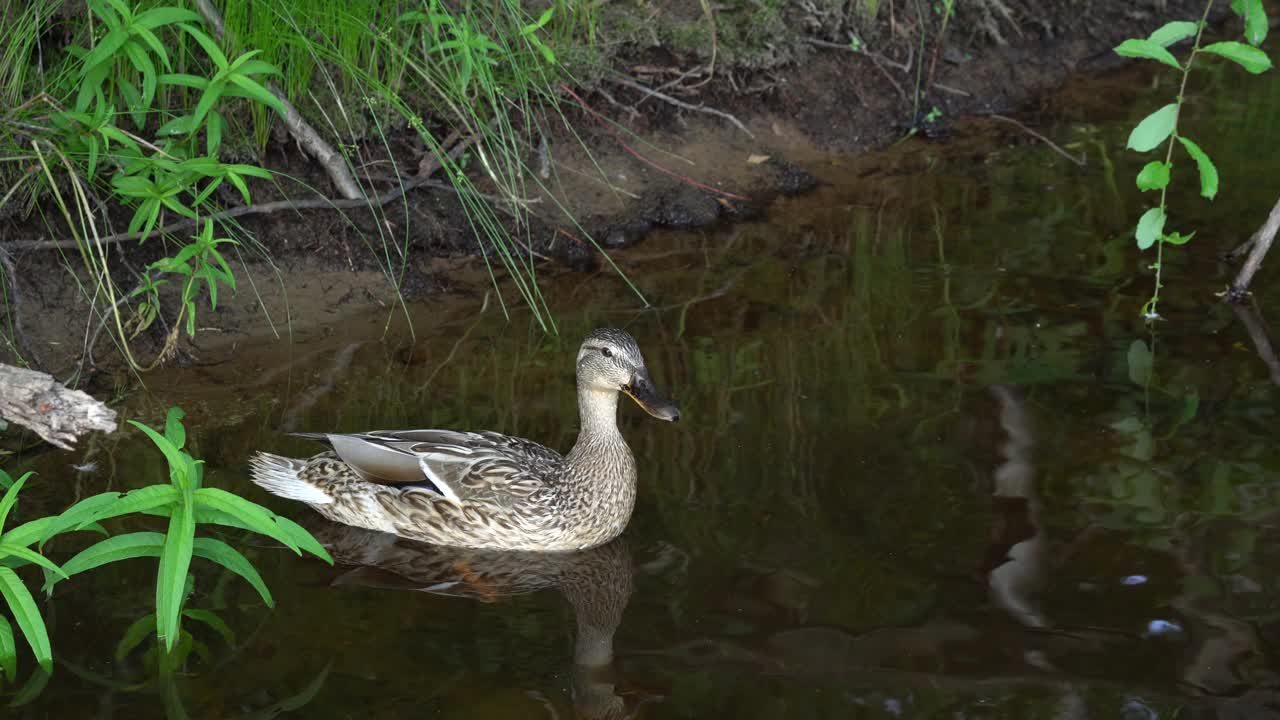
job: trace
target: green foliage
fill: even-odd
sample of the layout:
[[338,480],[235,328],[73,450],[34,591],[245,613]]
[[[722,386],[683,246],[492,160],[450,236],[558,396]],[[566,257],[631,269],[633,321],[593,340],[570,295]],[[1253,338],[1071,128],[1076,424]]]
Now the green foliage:
[[[66,577],[66,573],[57,565],[30,549],[30,545],[40,539],[40,533],[29,523],[17,527],[8,532],[4,531],[7,519],[17,502],[19,493],[32,473],[26,473],[15,481],[4,471],[0,471],[0,484],[7,488],[0,500],[0,592],[10,613],[40,666],[46,672],[52,672],[52,653],[47,629],[34,599],[14,570],[26,564],[36,565],[57,576]],[[0,614],[0,669],[9,683],[17,681],[17,649],[13,628],[8,619]]]
[[[1178,123],[1185,96],[1187,78],[1198,55],[1205,54],[1218,56],[1236,63],[1250,73],[1258,74],[1271,68],[1271,60],[1258,47],[1267,35],[1268,22],[1261,0],[1234,0],[1231,8],[1244,19],[1246,44],[1232,41],[1218,42],[1202,47],[1200,43],[1205,19],[1214,2],[1209,0],[1200,23],[1181,21],[1169,22],[1143,39],[1127,39],[1113,50],[1120,56],[1153,60],[1176,69],[1181,73],[1181,84],[1175,100],[1148,115],[1135,126],[1128,138],[1127,147],[1138,152],[1149,152],[1165,145],[1165,160],[1147,162],[1135,179],[1140,191],[1160,190],[1159,205],[1147,209],[1138,220],[1134,238],[1141,251],[1157,246],[1157,260],[1150,266],[1156,271],[1153,294],[1141,310],[1148,320],[1158,318],[1163,250],[1165,244],[1184,245],[1195,233],[1166,232],[1167,208],[1167,192],[1174,166],[1173,153],[1175,145],[1180,145],[1196,165],[1202,197],[1212,200],[1219,190],[1219,177],[1216,167],[1208,155],[1197,143],[1179,133]],[[1174,44],[1192,38],[1194,42],[1185,64],[1180,63],[1167,48]]]
[[[185,436],[180,408],[170,408],[163,433],[135,421],[129,422],[143,432],[164,455],[169,469],[169,482],[123,493],[104,493],[76,503],[59,516],[51,530],[87,527],[104,519],[139,513],[168,518],[167,532],[136,532],[110,537],[78,553],[63,565],[62,579],[105,564],[138,557],[159,557],[156,589],[154,627],[166,651],[174,651],[182,636],[181,623],[183,616],[203,619],[199,612],[183,608],[191,587],[188,574],[193,557],[199,557],[221,566],[245,579],[270,607],[275,603],[255,567],[238,551],[220,540],[196,536],[197,524],[231,524],[271,537],[298,554],[304,550],[332,563],[330,556],[308,532],[291,522],[284,521],[265,508],[220,489],[203,487],[203,463],[184,450]],[[51,577],[45,585],[49,592],[60,579]]]

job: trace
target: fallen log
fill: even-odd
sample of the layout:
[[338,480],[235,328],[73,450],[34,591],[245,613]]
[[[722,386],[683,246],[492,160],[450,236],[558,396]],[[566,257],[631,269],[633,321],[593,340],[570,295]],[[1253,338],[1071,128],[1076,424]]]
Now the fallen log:
[[116,430],[116,412],[83,391],[69,389],[46,373],[0,364],[0,417],[9,422],[29,428],[48,442],[62,449],[71,450],[78,436],[93,431],[112,432]]

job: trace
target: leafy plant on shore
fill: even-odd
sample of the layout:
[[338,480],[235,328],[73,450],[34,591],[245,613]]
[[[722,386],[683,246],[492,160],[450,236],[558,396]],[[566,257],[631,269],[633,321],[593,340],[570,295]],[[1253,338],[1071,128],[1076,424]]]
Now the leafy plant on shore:
[[[1232,41],[1224,41],[1202,46],[1201,41],[1209,12],[1215,0],[1209,0],[1199,22],[1177,21],[1167,23],[1144,39],[1128,39],[1115,48],[1115,52],[1124,57],[1150,59],[1177,69],[1182,77],[1175,100],[1148,115],[1131,131],[1126,147],[1139,152],[1150,152],[1164,146],[1164,159],[1147,162],[1136,178],[1137,187],[1143,192],[1159,190],[1159,202],[1145,211],[1137,223],[1135,237],[1139,249],[1144,251],[1156,246],[1156,259],[1150,267],[1155,271],[1154,292],[1142,308],[1142,315],[1150,321],[1158,318],[1164,245],[1185,245],[1196,234],[1167,231],[1167,193],[1172,175],[1175,146],[1180,146],[1197,166],[1201,195],[1211,201],[1219,191],[1219,177],[1215,165],[1200,145],[1179,131],[1179,119],[1184,102],[1188,76],[1197,58],[1203,55],[1215,55],[1236,63],[1252,74],[1259,74],[1271,68],[1271,60],[1258,47],[1267,36],[1269,22],[1261,0],[1233,0],[1230,7],[1244,19],[1244,36],[1248,44]],[[1182,64],[1167,48],[1193,37],[1191,52]]]

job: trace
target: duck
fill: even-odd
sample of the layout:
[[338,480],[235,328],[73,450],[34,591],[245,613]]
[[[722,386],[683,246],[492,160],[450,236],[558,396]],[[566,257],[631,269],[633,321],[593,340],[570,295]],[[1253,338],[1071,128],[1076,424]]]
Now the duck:
[[582,550],[608,543],[622,533],[630,519],[636,500],[637,464],[616,423],[620,395],[627,395],[654,418],[672,423],[680,419],[680,408],[656,388],[636,341],[630,334],[618,328],[599,328],[588,334],[577,351],[576,386],[581,428],[575,444],[565,456],[533,441],[490,431],[474,432],[439,429],[376,431],[357,433],[294,433],[328,445],[328,450],[307,458],[292,458],[259,451],[250,460],[251,480],[272,494],[304,503],[331,521],[439,545],[492,550],[563,552]]

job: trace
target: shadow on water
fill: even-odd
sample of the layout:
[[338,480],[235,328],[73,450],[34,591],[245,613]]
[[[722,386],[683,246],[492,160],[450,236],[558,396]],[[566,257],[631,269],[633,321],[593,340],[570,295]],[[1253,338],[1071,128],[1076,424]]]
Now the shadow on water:
[[[1261,278],[1255,310],[1234,310],[1213,301],[1232,273],[1215,256],[1251,232],[1275,198],[1256,148],[1273,146],[1280,83],[1238,77],[1213,69],[1199,77],[1189,126],[1210,136],[1224,194],[1208,206],[1182,178],[1171,204],[1201,234],[1166,257],[1165,321],[1150,330],[1137,317],[1152,280],[1130,232],[1142,200],[1130,180],[1143,158],[1118,152],[1128,127],[1167,89],[1130,74],[1074,86],[1048,103],[1052,137],[1090,160],[1080,169],[1006,125],[964,124],[947,144],[911,142],[877,156],[832,162],[818,194],[779,202],[765,220],[704,234],[662,234],[618,257],[656,308],[637,313],[630,292],[611,275],[546,277],[562,335],[548,338],[519,315],[509,323],[471,298],[418,307],[417,345],[379,339],[386,315],[353,319],[342,337],[293,348],[241,348],[234,364],[162,372],[148,379],[151,395],[130,397],[125,414],[154,420],[168,404],[184,405],[208,483],[233,489],[300,520],[308,511],[258,491],[246,479],[246,459],[255,448],[300,455],[309,449],[280,431],[428,427],[499,430],[567,450],[577,433],[571,361],[581,336],[600,324],[626,325],[640,341],[651,369],[687,412],[679,427],[649,422],[628,406],[620,421],[641,467],[638,505],[623,544],[557,560],[463,557],[369,533],[325,531],[349,568],[336,571],[267,546],[246,549],[278,599],[273,612],[236,579],[199,568],[191,607],[218,612],[231,634],[192,624],[199,648],[163,683],[148,643],[120,651],[121,635],[152,606],[152,565],[108,566],[64,586],[48,604],[58,671],[21,717],[268,717],[291,712],[308,717],[892,717],[1257,717],[1280,708],[1280,672],[1273,648],[1280,636],[1280,461],[1274,440],[1279,374],[1266,320],[1280,319],[1280,295]],[[146,485],[162,473],[161,460],[136,433],[88,442],[92,473],[77,474],[52,456],[35,460],[43,482],[27,491],[23,513],[61,510],[68,496]]]

